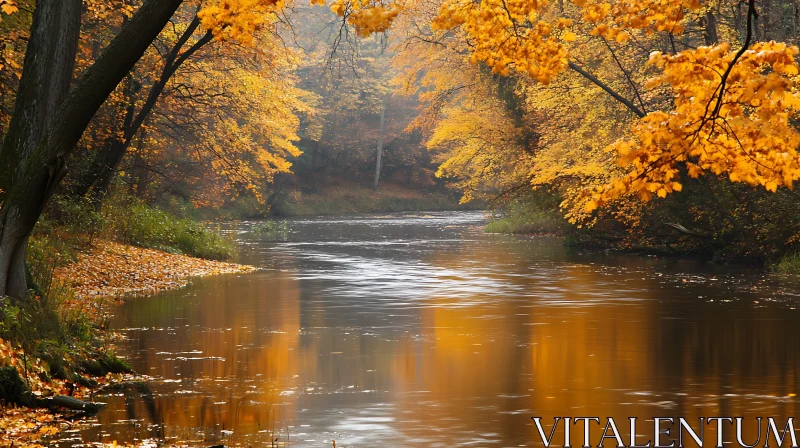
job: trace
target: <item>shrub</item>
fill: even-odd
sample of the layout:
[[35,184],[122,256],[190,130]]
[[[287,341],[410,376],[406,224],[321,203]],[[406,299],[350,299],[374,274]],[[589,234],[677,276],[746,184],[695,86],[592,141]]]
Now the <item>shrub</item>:
[[252,227],[252,232],[258,235],[271,235],[284,234],[288,233],[289,229],[288,222],[284,220],[280,221],[272,220],[267,220],[254,224]]
[[776,272],[780,274],[796,275],[800,275],[800,252],[796,252],[785,255],[777,263],[772,266],[772,269]]
[[224,260],[232,258],[235,253],[235,245],[232,240],[223,236],[218,232],[190,219],[181,219],[138,200],[123,197],[110,200],[104,208],[103,214],[107,223],[106,234],[108,238],[143,247],[156,249],[171,253],[178,253],[215,260]]
[[554,195],[541,191],[534,191],[524,196],[516,199],[508,204],[506,213],[504,217],[490,221],[485,228],[486,233],[521,234],[562,234],[569,226],[558,210],[558,198]]

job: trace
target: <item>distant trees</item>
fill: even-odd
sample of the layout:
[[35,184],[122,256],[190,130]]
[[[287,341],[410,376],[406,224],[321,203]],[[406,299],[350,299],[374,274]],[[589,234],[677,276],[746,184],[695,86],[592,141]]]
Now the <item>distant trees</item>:
[[[407,85],[422,85],[427,145],[444,156],[438,174],[455,180],[470,201],[474,197],[495,200],[533,188],[561,198],[561,211],[576,225],[615,222],[628,229],[650,227],[650,233],[663,234],[665,223],[681,220],[704,230],[721,246],[740,244],[740,254],[764,256],[784,250],[784,244],[798,241],[800,222],[787,208],[796,199],[792,189],[800,174],[798,119],[798,5],[792,1],[748,2],[575,0],[570,2],[445,0],[410,4],[394,20]],[[780,215],[783,226],[770,225]]]

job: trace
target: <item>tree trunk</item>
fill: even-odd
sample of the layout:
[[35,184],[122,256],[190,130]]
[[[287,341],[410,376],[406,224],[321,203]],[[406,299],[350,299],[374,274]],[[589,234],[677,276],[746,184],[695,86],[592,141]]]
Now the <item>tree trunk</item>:
[[149,173],[144,161],[143,153],[144,143],[146,136],[146,128],[139,132],[139,137],[138,137],[133,168],[133,180],[131,183],[131,195],[135,194],[138,198],[143,199],[148,185],[148,177]]
[[[72,187],[70,194],[77,197],[85,196],[98,182],[107,171],[116,169],[115,161],[119,150],[119,139],[115,137],[109,137],[103,144],[100,150],[97,151],[88,170],[78,179]],[[126,135],[134,120],[136,111],[135,107],[136,103],[136,95],[141,88],[141,84],[129,75],[126,79],[127,84],[126,95],[125,117],[122,123],[122,127],[119,131]],[[124,146],[122,149],[124,156]]]
[[128,144],[115,138],[111,143],[110,148],[103,154],[97,154],[103,161],[92,185],[91,200],[96,210],[99,211],[102,205],[103,200],[107,194],[119,166],[127,152]]
[[708,46],[716,45],[718,42],[718,35],[717,30],[716,19],[714,15],[712,10],[707,10],[704,20],[705,27],[704,30],[704,36],[705,44]]
[[[94,114],[132,68],[181,4],[183,0],[146,0],[126,25],[88,69],[62,102],[51,96],[68,84],[75,55],[80,22],[80,0],[40,0],[36,6],[34,22],[27,50],[19,94],[9,131],[0,151],[0,249],[0,296],[7,295],[19,299],[25,298],[24,269],[26,242],[46,203],[66,172],[65,160],[73,150]],[[32,130],[35,125],[47,130],[37,135]]]
[[93,162],[83,181],[79,185],[83,191],[83,196],[92,188],[92,200],[98,210],[101,206],[103,199],[107,193],[114,176],[128,149],[134,137],[155,107],[169,80],[184,62],[206,44],[212,41],[214,35],[208,30],[201,38],[185,51],[181,53],[182,48],[189,40],[201,23],[196,15],[189,26],[169,53],[160,77],[151,87],[147,97],[141,109],[135,114],[135,94],[141,87],[140,83],[133,81],[133,88],[123,127],[123,139],[113,139],[109,148],[96,156],[97,163]]
[[[31,207],[20,207],[12,197],[6,197],[14,187],[26,181],[26,163],[55,118],[58,108],[67,96],[74,69],[80,29],[81,0],[39,0],[34,13],[31,34],[25,57],[23,74],[7,136],[0,151],[0,228],[0,296],[6,295],[19,299],[24,298],[27,288],[25,265],[28,238],[43,205]],[[54,166],[50,168],[52,178],[63,176],[59,167]]]
[[384,131],[385,115],[386,105],[385,102],[381,110],[380,121],[380,126],[379,131],[377,148],[376,167],[374,183],[374,188],[377,189],[379,184],[381,170],[384,135]]

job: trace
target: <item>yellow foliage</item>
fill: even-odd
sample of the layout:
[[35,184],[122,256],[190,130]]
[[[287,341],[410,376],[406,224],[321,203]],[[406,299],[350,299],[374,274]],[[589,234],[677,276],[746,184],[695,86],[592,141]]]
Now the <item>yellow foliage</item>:
[[284,6],[284,0],[215,0],[206,4],[198,14],[204,29],[211,30],[216,40],[233,40],[246,45],[252,45],[254,34],[263,27],[271,23],[275,12]]
[[765,42],[756,44],[746,51],[732,68],[721,101],[719,95],[721,75],[732,63],[734,55],[727,44],[684,51],[674,55],[652,54],[649,63],[663,69],[662,74],[652,80],[652,85],[668,85],[674,93],[674,110],[652,112],[633,126],[633,138],[621,140],[608,148],[617,155],[620,166],[626,167],[626,175],[596,191],[593,200],[601,206],[629,194],[635,195],[644,201],[650,200],[655,192],[660,198],[681,189],[679,179],[681,166],[685,166],[688,176],[695,178],[710,172],[716,175],[726,175],[732,181],[761,186],[774,193],[780,185],[791,189],[800,176],[800,160],[797,149],[800,145],[800,134],[790,121],[800,109],[800,97],[796,83],[798,50],[783,43]]
[[[15,0],[0,0],[0,11],[7,15],[11,15],[19,11],[19,8]],[[2,20],[2,16],[0,16],[0,20]]]
[[[354,27],[358,35],[362,37],[366,37],[375,33],[385,32],[391,25],[394,20],[403,9],[401,4],[394,2],[385,5],[379,1],[371,0],[334,0],[331,6],[331,10],[338,15],[347,19],[347,23]],[[325,3],[312,3],[313,4],[323,4]]]

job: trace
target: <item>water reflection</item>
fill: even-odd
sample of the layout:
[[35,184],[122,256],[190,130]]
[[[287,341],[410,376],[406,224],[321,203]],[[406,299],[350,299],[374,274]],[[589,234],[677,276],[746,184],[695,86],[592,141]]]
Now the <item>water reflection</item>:
[[274,442],[296,446],[380,446],[540,446],[530,417],[577,416],[612,417],[625,424],[627,416],[744,416],[753,435],[754,416],[790,417],[795,413],[800,335],[793,286],[752,272],[686,262],[568,251],[555,240],[493,236],[481,233],[482,215],[474,213],[442,213],[433,215],[297,220],[287,241],[264,241],[249,233],[246,223],[235,229],[242,242],[243,261],[265,267],[262,273],[197,280],[186,289],[126,303],[114,323],[128,337],[122,346],[137,370],[153,380],[102,397],[111,404],[81,436],[85,442],[157,440],[268,446]]

